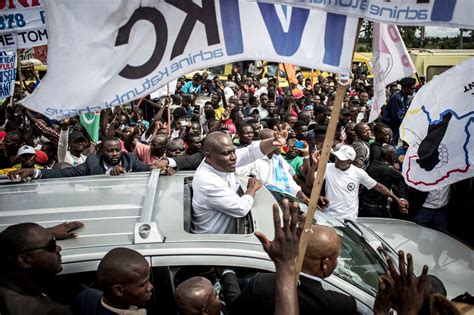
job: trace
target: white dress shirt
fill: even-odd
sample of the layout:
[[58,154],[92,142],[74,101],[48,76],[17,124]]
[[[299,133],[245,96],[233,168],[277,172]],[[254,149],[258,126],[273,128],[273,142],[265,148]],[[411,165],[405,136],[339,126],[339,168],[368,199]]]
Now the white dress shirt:
[[[207,163],[204,159],[196,171],[193,180],[193,198],[192,203],[193,207],[191,232],[196,233],[236,233],[236,219],[244,217],[251,209],[253,205],[253,197],[249,195],[243,195],[241,198],[237,193],[240,184],[234,172],[230,173],[220,172]],[[255,141],[247,147],[236,149],[237,160],[236,167],[246,165],[265,155],[260,151],[260,141]]]
[[[294,181],[293,177],[295,173],[294,169],[278,154],[273,154],[272,158],[270,159],[266,156],[248,165],[236,169],[236,174],[247,176],[254,176],[263,182],[270,184],[283,191],[295,195],[301,190],[300,186]],[[281,172],[279,177],[277,172],[278,168]],[[280,177],[282,176],[286,177],[286,179]]]

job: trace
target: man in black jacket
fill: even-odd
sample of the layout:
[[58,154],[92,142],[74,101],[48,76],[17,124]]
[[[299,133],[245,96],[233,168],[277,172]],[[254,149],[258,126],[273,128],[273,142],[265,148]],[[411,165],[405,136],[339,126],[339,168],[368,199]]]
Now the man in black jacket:
[[[323,289],[322,284],[323,279],[330,276],[336,267],[342,241],[333,228],[320,225],[313,225],[309,239],[298,286],[298,298],[300,314],[357,314],[355,298],[337,292]],[[221,280],[223,284],[226,303],[230,309],[232,314],[274,314],[275,282],[275,273],[256,273],[239,296],[240,291],[235,274],[231,273],[225,273]]]
[[68,177],[92,175],[108,174],[113,175],[118,175],[122,173],[148,171],[153,167],[140,161],[134,153],[122,152],[120,142],[117,138],[109,137],[102,142],[101,151],[98,155],[89,156],[84,163],[72,168],[58,169],[48,169],[40,170],[28,168],[22,169],[9,173],[9,177],[13,180],[30,178],[34,179],[41,178],[47,178]]
[[0,235],[0,246],[2,250],[0,254],[0,314],[73,314],[68,306],[57,303],[45,294],[45,288],[54,276],[62,270],[60,248],[55,241],[77,236],[73,231],[83,226],[81,222],[74,221],[65,223],[46,229],[35,223],[24,223],[8,226]]

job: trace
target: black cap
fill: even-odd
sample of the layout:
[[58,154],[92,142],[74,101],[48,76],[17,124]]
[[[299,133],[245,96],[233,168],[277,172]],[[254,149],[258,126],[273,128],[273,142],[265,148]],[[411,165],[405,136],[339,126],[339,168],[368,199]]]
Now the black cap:
[[411,77],[406,77],[402,79],[399,82],[402,87],[410,87],[416,84],[416,79],[415,79]]
[[350,111],[346,108],[342,108],[340,113],[342,113],[340,114],[344,116],[347,115],[352,115]]
[[314,107],[314,113],[320,113],[325,114],[329,111],[328,110],[325,106],[319,105],[318,105]]
[[173,114],[175,116],[187,116],[187,114],[186,110],[182,107],[178,107],[174,109]]
[[351,96],[350,98],[350,102],[355,103],[360,103],[360,100],[358,96]]
[[84,135],[84,134],[78,131],[74,131],[69,134],[68,141],[72,142],[81,141],[79,140],[87,141],[87,139]]

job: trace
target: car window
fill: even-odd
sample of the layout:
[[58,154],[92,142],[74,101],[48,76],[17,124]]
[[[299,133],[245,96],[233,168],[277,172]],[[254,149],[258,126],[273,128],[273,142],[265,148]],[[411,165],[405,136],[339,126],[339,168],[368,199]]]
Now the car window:
[[[379,256],[366,241],[353,231],[351,227],[338,220],[325,217],[324,221],[317,221],[314,219],[313,223],[328,225],[336,229],[337,233],[341,238],[341,250],[338,262],[338,267],[334,270],[334,275],[341,278],[364,291],[374,296],[378,289],[378,277],[385,272],[385,267]],[[289,194],[272,189],[268,185],[266,186],[281,205],[281,201],[286,197],[291,202],[298,202],[302,213],[307,213],[307,205],[304,201]]]
[[[191,176],[189,177],[185,177],[183,183],[184,187],[183,200],[183,216],[184,220],[183,225],[184,231],[191,233],[192,217],[192,202],[193,192],[192,181],[193,177]],[[254,226],[252,216],[250,211],[245,217],[237,219],[237,234],[252,234],[254,231]],[[238,193],[241,197],[244,193],[242,187],[239,187]]]

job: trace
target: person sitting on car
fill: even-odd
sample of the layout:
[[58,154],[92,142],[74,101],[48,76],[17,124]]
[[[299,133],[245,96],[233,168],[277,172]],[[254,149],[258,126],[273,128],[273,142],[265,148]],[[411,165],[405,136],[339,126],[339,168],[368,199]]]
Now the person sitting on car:
[[192,215],[192,233],[236,233],[236,219],[245,217],[253,205],[255,193],[261,186],[261,182],[253,178],[249,179],[246,192],[241,197],[237,192],[240,186],[235,174],[236,167],[248,164],[272,152],[286,143],[286,139],[288,132],[281,127],[272,138],[254,142],[249,146],[236,150],[231,139],[227,134],[220,132],[210,133],[206,138],[204,144],[205,158],[198,168],[194,176],[193,185],[194,193],[192,203],[193,208]]
[[103,291],[91,288],[83,290],[77,297],[75,301],[74,310],[79,314],[85,315],[100,314],[133,314],[142,315],[146,314],[146,310],[141,307],[151,298],[153,286],[149,281],[150,275],[150,267],[146,259],[139,253],[131,249],[125,248],[114,248],[105,255],[99,264],[97,271],[97,277],[100,287]]
[[62,271],[61,260],[61,247],[57,245],[56,240],[63,239],[76,236],[74,230],[84,225],[80,222],[75,221],[68,223],[64,223],[48,229],[34,223],[22,223],[7,227],[0,235],[0,246],[1,250],[0,265],[0,314],[72,314],[69,306],[57,303],[45,294],[45,287],[54,275]]
[[71,177],[77,176],[96,175],[104,174],[117,175],[123,173],[132,172],[148,171],[154,167],[140,161],[135,154],[121,151],[121,147],[120,140],[114,137],[106,137],[102,143],[100,154],[88,156],[85,162],[74,167],[62,169],[47,169],[41,170],[30,168],[25,168],[15,171],[9,173],[10,180],[13,180],[30,178],[34,179],[43,178]]

